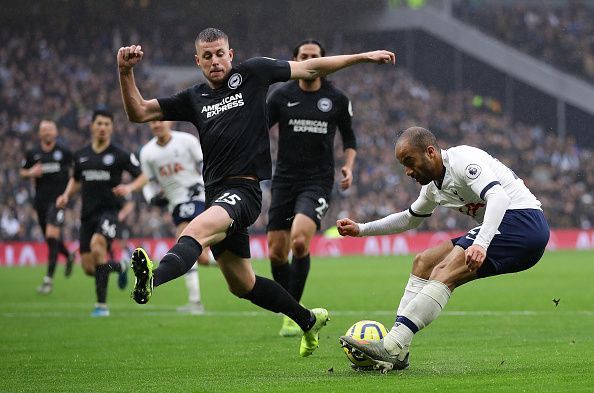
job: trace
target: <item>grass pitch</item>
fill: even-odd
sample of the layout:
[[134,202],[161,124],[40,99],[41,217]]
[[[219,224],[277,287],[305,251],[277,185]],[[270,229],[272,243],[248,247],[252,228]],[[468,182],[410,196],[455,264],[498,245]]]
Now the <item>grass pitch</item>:
[[[411,350],[411,366],[408,370],[383,374],[352,371],[337,339],[358,319],[375,319],[391,327],[398,302],[409,274],[411,257],[382,257],[314,258],[303,302],[310,307],[324,306],[330,310],[331,320],[321,334],[320,348],[309,358],[298,357],[299,339],[277,336],[282,319],[228,293],[218,268],[200,268],[200,278],[204,303],[208,311],[203,317],[177,314],[174,308],[186,302],[186,292],[183,278],[158,288],[147,306],[134,305],[128,294],[117,289],[116,276],[112,274],[108,298],[112,317],[93,320],[89,315],[94,302],[94,281],[84,275],[78,266],[70,279],[64,279],[62,265],[57,270],[54,291],[49,297],[36,294],[35,288],[41,281],[45,268],[0,268],[0,392],[362,392],[373,391],[508,392],[513,391],[558,392],[594,392],[594,252],[548,252],[541,262],[527,272],[475,281],[456,290],[444,312],[432,325],[417,334]],[[261,275],[269,276],[269,267],[266,261],[254,261],[254,269]]]

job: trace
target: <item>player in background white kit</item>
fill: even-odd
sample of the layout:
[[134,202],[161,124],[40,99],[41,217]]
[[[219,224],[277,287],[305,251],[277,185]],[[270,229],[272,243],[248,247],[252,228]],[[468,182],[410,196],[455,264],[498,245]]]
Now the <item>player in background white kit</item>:
[[360,340],[355,337],[341,336],[342,345],[360,352],[383,371],[408,368],[409,348],[415,333],[437,318],[455,288],[475,279],[525,270],[537,263],[544,253],[549,237],[549,228],[540,203],[513,171],[487,153],[477,148],[462,145],[443,150],[439,149],[435,136],[429,131],[420,127],[412,127],[402,133],[396,143],[396,157],[405,168],[405,173],[422,185],[419,197],[408,210],[393,214],[373,222],[358,224],[349,219],[337,220],[338,232],[344,236],[363,236],[399,233],[416,227],[440,205],[473,217],[480,224],[463,235],[426,250],[414,258],[412,272],[399,305],[395,324],[387,336],[378,342]]
[[[151,121],[149,124],[154,136],[147,144],[142,147],[140,154],[141,167],[145,181],[143,185],[143,194],[147,202],[159,206],[167,206],[176,227],[176,239],[180,235],[189,222],[203,211],[205,200],[204,183],[201,172],[203,156],[199,140],[194,136],[188,133],[171,130],[172,121]],[[185,275],[189,298],[188,304],[178,308],[178,311],[194,314],[201,314],[205,311],[201,299],[197,267],[195,264],[189,272]],[[202,265],[215,264],[216,262],[209,249],[205,249],[199,257],[197,262]],[[132,188],[128,191],[137,191]]]

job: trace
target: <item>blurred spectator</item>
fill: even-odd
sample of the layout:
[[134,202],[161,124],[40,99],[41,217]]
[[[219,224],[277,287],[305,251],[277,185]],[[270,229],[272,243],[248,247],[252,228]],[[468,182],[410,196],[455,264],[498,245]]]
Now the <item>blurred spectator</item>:
[[590,83],[594,83],[594,14],[594,10],[591,5],[578,1],[535,4],[489,1],[464,0],[457,3],[454,12],[457,17],[470,24],[525,52],[564,70],[587,79]]
[[[479,97],[469,90],[445,94],[422,84],[401,68],[389,73],[383,68],[361,66],[336,73],[330,79],[352,99],[355,114],[353,126],[358,138],[358,152],[353,185],[346,193],[335,191],[331,210],[326,215],[322,229],[333,225],[338,216],[348,216],[358,221],[368,221],[408,208],[418,194],[413,180],[406,177],[394,157],[393,142],[398,131],[417,124],[435,132],[443,148],[461,143],[476,146],[491,153],[515,170],[540,200],[552,227],[591,228],[594,221],[594,157],[592,151],[578,146],[573,138],[560,139],[553,130],[514,122],[502,113],[500,104],[488,97]],[[106,107],[114,111],[116,128],[113,140],[134,152],[152,136],[148,126],[130,123],[124,115],[115,68],[116,49],[124,42],[141,42],[147,51],[147,65],[136,72],[145,96],[161,96],[179,90],[177,86],[162,85],[150,76],[150,63],[178,63],[179,57],[192,59],[194,31],[178,25],[171,39],[180,43],[182,49],[162,46],[160,35],[145,26],[143,20],[147,16],[140,12],[138,26],[110,20],[100,29],[91,24],[65,22],[59,18],[41,23],[34,18],[28,22],[18,21],[0,26],[0,139],[0,239],[43,240],[29,203],[34,191],[30,183],[19,179],[18,172],[23,152],[35,143],[35,126],[41,117],[48,116],[56,120],[62,137],[72,150],[80,149],[88,140],[90,115],[93,108]],[[558,25],[570,30],[572,35],[583,38],[592,25],[583,23],[590,10],[545,12],[545,8],[531,11],[522,9],[521,17],[511,19],[514,28],[537,29],[532,35],[560,39],[564,34],[555,31]],[[132,237],[162,237],[174,232],[168,212],[147,205],[137,194],[135,212],[126,219],[132,230]],[[420,230],[449,230],[470,227],[470,219],[440,209]],[[269,42],[270,52],[249,40],[241,50],[242,58],[263,54],[289,58],[291,49],[279,39]],[[80,199],[76,198],[66,213],[65,240],[78,239]],[[263,213],[252,228],[253,232],[264,233],[270,200],[269,183],[264,181]],[[340,47],[330,53],[359,51],[367,47],[358,42],[335,40]],[[484,24],[495,29],[506,15],[506,9],[496,8],[496,16]],[[271,130],[271,144],[274,163],[278,134]],[[337,141],[336,160],[342,162],[342,148]],[[178,124],[177,129],[192,131],[191,125]],[[73,21],[89,18],[82,10]],[[542,50],[554,58],[560,45],[554,50]],[[480,14],[481,7],[466,12]],[[550,27],[540,34],[543,23]],[[123,11],[121,18],[129,18],[129,14]],[[294,43],[294,37],[283,42]]]

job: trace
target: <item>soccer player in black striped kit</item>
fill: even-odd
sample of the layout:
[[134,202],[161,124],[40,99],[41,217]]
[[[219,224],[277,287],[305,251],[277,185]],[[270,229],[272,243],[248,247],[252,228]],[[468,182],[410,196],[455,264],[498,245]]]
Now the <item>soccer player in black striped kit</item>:
[[42,283],[36,290],[41,294],[50,294],[53,289],[53,279],[59,253],[63,254],[67,259],[65,270],[65,277],[71,276],[74,254],[70,253],[61,238],[61,227],[64,221],[64,210],[56,208],[55,203],[56,199],[64,190],[68,182],[70,169],[72,165],[72,154],[69,149],[57,140],[58,132],[56,122],[44,118],[39,125],[39,133],[40,145],[26,152],[20,172],[21,177],[35,179],[35,189],[34,206],[37,213],[39,225],[46,240],[48,251],[48,262],[47,271]]
[[112,241],[116,236],[116,227],[120,218],[119,214],[124,204],[121,181],[123,172],[127,172],[136,179],[130,184],[141,181],[138,177],[141,173],[140,164],[134,154],[111,142],[113,130],[113,113],[103,110],[96,110],[93,114],[91,125],[92,142],[74,153],[74,171],[63,194],[58,197],[55,204],[62,209],[80,189],[82,196],[81,225],[79,236],[79,248],[83,270],[88,275],[94,277],[97,302],[91,314],[94,317],[109,317],[109,311],[106,303],[109,273],[116,272],[120,274],[119,286],[123,290],[126,284],[126,264],[108,260]]
[[236,66],[232,66],[233,54],[226,33],[214,28],[208,28],[200,32],[195,42],[197,53],[194,59],[208,82],[193,86],[171,97],[147,100],[142,97],[134,81],[133,68],[143,57],[142,47],[135,45],[120,48],[117,57],[124,106],[131,121],[171,120],[191,122],[196,126],[203,149],[206,196],[206,210],[192,220],[182,233],[177,243],[162,259],[158,267],[153,270],[152,262],[144,250],[139,247],[132,256],[132,268],[137,278],[132,296],[137,303],[147,303],[155,287],[181,276],[191,268],[204,247],[210,246],[232,293],[270,311],[283,313],[295,321],[304,332],[301,342],[300,355],[309,357],[318,346],[318,333],[328,320],[328,311],[321,308],[310,310],[303,307],[278,283],[255,274],[249,261],[250,254],[248,228],[258,217],[261,207],[261,192],[258,181],[271,178],[271,162],[267,120],[266,97],[270,85],[277,82],[303,78],[314,79],[352,65],[366,62],[382,64],[395,63],[395,55],[387,50],[293,62],[283,61],[267,58],[252,58]]
[[[279,124],[279,144],[276,168],[272,182],[272,199],[268,217],[267,236],[272,273],[275,281],[282,285],[297,301],[301,300],[310,267],[310,243],[329,207],[334,180],[334,140],[337,127],[341,135],[346,160],[341,168],[341,190],[347,190],[352,182],[352,170],[356,155],[356,139],[351,125],[352,109],[351,103],[347,96],[323,77],[309,80],[303,79],[289,82],[275,91],[268,100],[269,125]],[[324,57],[325,51],[321,44],[314,40],[305,40],[296,46],[293,53],[293,62]],[[301,332],[299,326],[286,315],[279,333],[283,337],[296,336]],[[292,251],[292,263],[288,263],[289,251]]]

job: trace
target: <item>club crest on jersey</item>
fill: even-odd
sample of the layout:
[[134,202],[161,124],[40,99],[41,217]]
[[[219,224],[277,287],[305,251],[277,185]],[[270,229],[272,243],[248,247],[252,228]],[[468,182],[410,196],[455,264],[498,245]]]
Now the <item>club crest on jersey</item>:
[[234,89],[238,88],[241,84],[242,82],[242,78],[241,74],[237,73],[236,73],[232,75],[231,76],[228,81],[228,86],[230,89]]
[[55,150],[53,154],[53,158],[55,161],[59,161],[62,160],[63,156],[63,153],[59,150]]
[[471,164],[466,167],[465,172],[467,177],[471,179],[475,179],[480,175],[481,171],[482,170],[480,166],[476,164]]
[[106,154],[102,159],[103,164],[108,166],[113,164],[115,160],[114,156],[111,154]]
[[325,97],[318,100],[317,105],[318,109],[323,112],[329,112],[332,108],[333,105],[331,100]]

